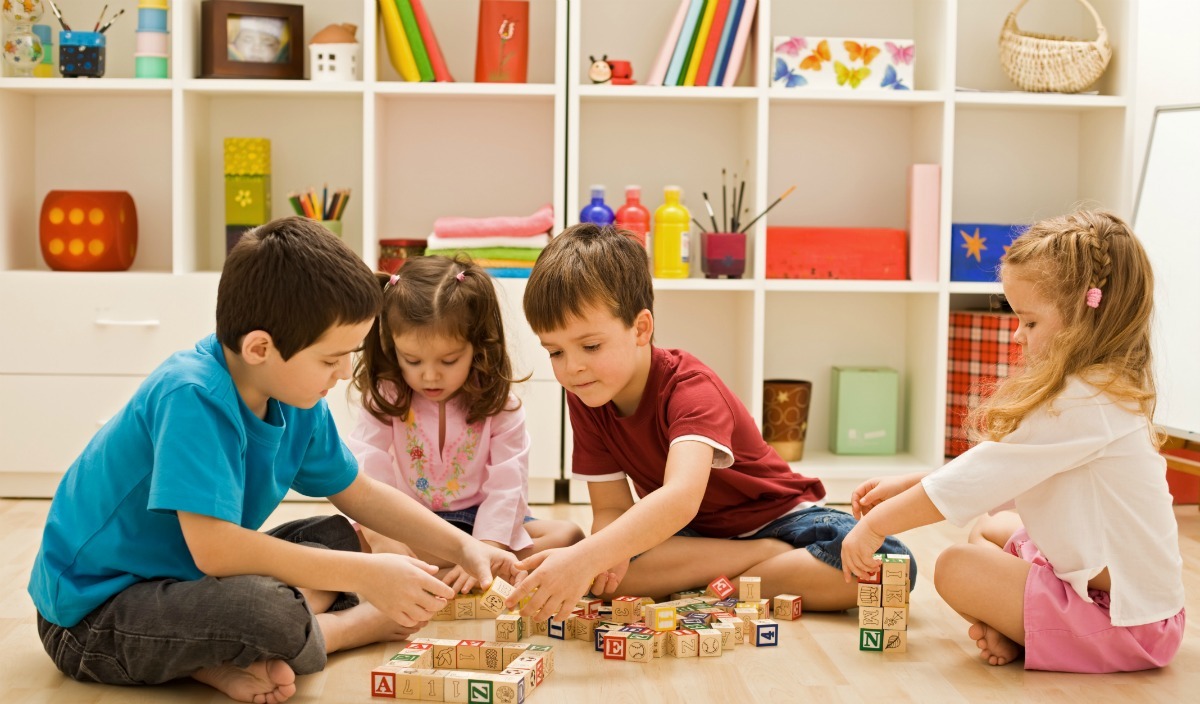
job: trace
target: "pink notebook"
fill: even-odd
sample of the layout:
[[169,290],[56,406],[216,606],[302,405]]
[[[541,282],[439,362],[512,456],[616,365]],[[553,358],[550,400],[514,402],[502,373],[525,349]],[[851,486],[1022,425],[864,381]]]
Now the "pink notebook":
[[730,57],[723,83],[726,88],[734,85],[741,70],[741,65],[752,26],[756,17],[756,0],[746,0],[745,7],[743,11],[730,53]]
[[654,65],[646,81],[646,85],[657,86],[663,85],[666,73],[683,25],[689,4],[689,0],[681,0],[670,29],[657,57]]
[[936,281],[938,277],[938,244],[940,236],[940,164],[912,164],[909,171],[908,198],[909,279],[913,281]]

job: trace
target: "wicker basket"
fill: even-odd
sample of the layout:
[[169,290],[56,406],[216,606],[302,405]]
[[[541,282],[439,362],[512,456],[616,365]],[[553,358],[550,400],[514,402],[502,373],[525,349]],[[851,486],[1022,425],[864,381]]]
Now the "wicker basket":
[[1022,0],[1008,16],[999,37],[1000,59],[1003,69],[1013,82],[1024,90],[1034,92],[1053,92],[1076,93],[1092,85],[1105,71],[1112,55],[1107,32],[1094,8],[1085,0],[1078,0],[1091,14],[1095,21],[1098,35],[1092,42],[1074,38],[1025,32],[1017,26],[1016,16],[1029,0]]

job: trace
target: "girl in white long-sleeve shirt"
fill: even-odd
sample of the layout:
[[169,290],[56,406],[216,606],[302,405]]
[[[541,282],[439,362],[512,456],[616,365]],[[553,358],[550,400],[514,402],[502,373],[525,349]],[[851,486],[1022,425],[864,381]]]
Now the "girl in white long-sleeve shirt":
[[[536,520],[528,516],[527,464],[530,446],[523,409],[511,391],[513,382],[497,294],[491,277],[480,267],[466,259],[432,256],[409,259],[395,276],[380,275],[384,290],[384,306],[378,323],[368,335],[354,376],[365,410],[347,442],[365,474],[400,489],[449,522],[489,545],[511,551],[522,559],[543,549],[568,546],[583,538],[581,529],[570,521]],[[363,550],[410,554],[447,569],[442,578],[456,589],[466,592],[475,584],[466,572],[360,526]]]
[[1003,665],[1024,655],[1025,668],[1090,673],[1151,669],[1168,664],[1181,644],[1184,626],[1182,560],[1157,434],[1151,423],[1155,399],[1150,347],[1153,275],[1143,248],[1124,222],[1107,212],[1081,212],[1036,223],[1013,243],[1000,269],[1004,292],[1021,324],[1015,340],[1024,347],[1026,369],[1005,381],[967,419],[978,445],[932,473],[868,480],[851,495],[854,512],[863,518],[842,544],[846,575],[868,576],[878,568],[872,557],[885,536],[945,519],[959,526],[986,512],[1015,507],[1019,521],[1010,513],[980,520],[969,544],[953,546],[938,558],[934,581],[941,596],[971,623],[968,632],[989,664]]

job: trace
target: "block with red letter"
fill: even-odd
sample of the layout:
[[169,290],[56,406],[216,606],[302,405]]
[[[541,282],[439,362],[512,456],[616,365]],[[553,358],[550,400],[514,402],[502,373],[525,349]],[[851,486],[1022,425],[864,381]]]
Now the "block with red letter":
[[786,620],[788,621],[800,619],[802,610],[802,597],[789,594],[780,594],[775,597],[773,606],[774,618],[777,620]]
[[723,599],[727,598],[734,593],[735,589],[727,577],[721,576],[711,582],[707,587],[705,591],[706,595],[717,597],[719,599]]
[[626,660],[626,646],[629,633],[618,631],[608,631],[602,636],[603,648],[603,656],[606,659],[619,660]]

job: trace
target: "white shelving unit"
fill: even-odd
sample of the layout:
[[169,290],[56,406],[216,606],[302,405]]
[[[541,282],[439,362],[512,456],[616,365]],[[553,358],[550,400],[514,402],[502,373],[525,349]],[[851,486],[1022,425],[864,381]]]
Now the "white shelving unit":
[[[760,420],[764,378],[805,378],[814,382],[805,457],[794,469],[824,479],[831,500],[844,501],[857,483],[870,476],[932,469],[943,463],[948,311],[983,305],[999,285],[949,282],[951,222],[1025,223],[1090,202],[1129,215],[1135,0],[1104,0],[1094,3],[1109,32],[1116,54],[1095,95],[1033,94],[1015,91],[998,64],[997,39],[1005,17],[1017,3],[1004,0],[857,0],[850,2],[759,0],[756,29],[737,86],[730,89],[592,85],[585,74],[591,54],[632,61],[635,80],[647,76],[678,6],[677,0],[585,0],[571,4],[569,72],[567,214],[573,224],[591,183],[606,184],[611,200],[620,203],[625,184],[641,184],[644,202],[653,211],[666,184],[680,184],[693,215],[706,223],[702,191],[720,208],[721,168],[742,173],[749,158],[746,201],[756,215],[793,183],[797,190],[751,230],[747,280],[710,281],[700,278],[698,257],[693,256],[692,279],[656,281],[657,344],[686,348],[714,368]],[[906,227],[906,170],[912,163],[938,163],[943,168],[939,281],[766,280],[766,225]],[[913,37],[917,46],[914,91],[864,92],[773,88],[770,84],[773,36]],[[837,456],[828,451],[829,379],[834,365],[887,365],[901,372],[901,451],[894,457]],[[1032,2],[1019,16],[1023,29],[1090,38],[1096,34],[1089,15],[1073,0]],[[586,488],[573,481],[572,500],[586,501]],[[694,232],[691,252],[700,252]]]
[[[380,237],[426,237],[436,216],[526,214],[550,202],[560,211],[565,198],[565,106],[566,0],[532,0],[528,84],[473,84],[478,3],[431,0],[425,3],[456,84],[411,84],[401,81],[387,60],[375,0],[309,0],[304,3],[305,41],[330,22],[354,22],[360,29],[359,81],[347,83],[199,78],[200,0],[176,0],[171,7],[171,79],[143,80],[132,77],[136,14],[115,24],[108,34],[106,77],[99,79],[0,79],[0,151],[12,167],[0,172],[0,324],[6,332],[0,351],[0,392],[6,400],[0,419],[0,496],[50,496],[63,472],[100,425],[125,402],[141,380],[171,352],[188,347],[212,329],[217,278],[224,259],[222,139],[234,136],[267,137],[272,144],[272,198],[276,217],[289,213],[287,192],[325,183],[353,189],[344,221],[344,239],[374,267]],[[85,274],[50,272],[40,257],[37,241],[39,205],[53,189],[127,190],[133,195],[139,212],[139,252],[129,272]],[[534,377],[519,387],[536,441],[530,464],[532,501],[553,501],[554,481],[561,476],[561,391],[520,309],[523,281],[500,280],[497,285],[504,303],[511,350],[517,369]],[[336,392],[329,397],[344,433],[353,427],[354,402]],[[102,0],[74,0],[62,9],[69,17],[98,17]]]
[[[768,224],[905,227],[905,178],[910,163],[941,163],[943,244],[953,221],[1026,222],[1089,202],[1129,215],[1136,0],[1095,0],[1116,52],[1095,96],[989,92],[1012,89],[996,58],[996,37],[1015,0],[759,0],[755,32],[736,86],[730,89],[592,85],[585,76],[589,55],[631,60],[638,81],[648,74],[679,3],[671,0],[532,0],[528,84],[472,84],[478,3],[457,0],[424,0],[456,84],[409,84],[400,80],[387,60],[373,0],[305,1],[305,39],[329,23],[350,21],[360,26],[360,81],[345,83],[199,79],[199,1],[177,0],[171,10],[171,79],[133,79],[134,17],[123,18],[108,34],[108,75],[97,79],[0,79],[0,150],[10,167],[0,171],[0,328],[5,331],[0,351],[0,495],[46,495],[98,425],[165,356],[209,332],[224,244],[221,141],[229,135],[271,138],[275,215],[286,214],[286,192],[322,182],[354,189],[345,220],[345,240],[373,265],[381,237],[425,236],[437,215],[525,214],[550,201],[559,212],[556,228],[574,223],[590,183],[607,184],[610,201],[620,202],[624,185],[637,182],[651,211],[666,184],[679,183],[694,214],[702,212],[701,191],[720,191],[720,168],[749,173],[745,200],[756,214],[793,183],[798,190],[751,231],[747,278],[731,281],[694,278],[656,281],[657,344],[686,348],[711,364],[758,418],[764,378],[789,377],[815,381],[806,454],[796,471],[821,477],[837,501],[865,476],[936,468],[942,461],[948,312],[984,302],[998,285],[949,282],[950,247],[942,246],[938,282],[765,280],[765,228]],[[103,274],[50,273],[37,250],[37,216],[46,192],[62,188],[128,190],[137,202],[140,225],[139,253],[130,272]],[[773,35],[913,37],[918,47],[914,91],[885,94],[772,88],[768,83]],[[883,363],[901,371],[902,451],[895,457],[846,457],[827,452],[830,366]],[[500,282],[516,365],[535,376],[524,388],[535,445],[533,499],[545,501],[564,458],[561,392],[520,311],[523,282]],[[1044,32],[1094,37],[1090,16],[1072,0],[1037,0],[1021,11],[1021,27]],[[96,17],[103,0],[72,0],[71,14]],[[337,402],[338,421],[350,422],[348,404]]]

